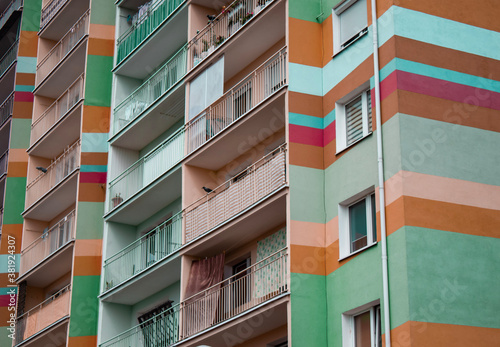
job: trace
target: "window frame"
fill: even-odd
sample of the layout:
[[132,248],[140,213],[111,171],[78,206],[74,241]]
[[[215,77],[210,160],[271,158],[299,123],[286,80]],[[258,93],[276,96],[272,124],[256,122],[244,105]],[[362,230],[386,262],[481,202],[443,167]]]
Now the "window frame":
[[382,335],[381,310],[379,299],[375,301],[352,310],[342,313],[342,347],[356,347],[355,338],[355,317],[370,311],[370,335],[371,347],[383,347],[379,343]]
[[[376,205],[377,204],[374,187],[371,187],[342,202],[338,206],[339,234],[339,261],[358,253],[377,244]],[[350,221],[349,208],[365,199],[366,207],[367,233],[367,244],[365,246],[353,251],[351,249],[352,244],[350,228]],[[375,221],[373,220],[373,215],[375,215]],[[373,203],[372,202],[372,196],[374,196]],[[373,227],[375,222],[375,230]]]
[[[352,92],[337,101],[335,105],[336,139],[336,155],[359,142],[373,133],[373,112],[371,111],[373,106],[371,95],[368,99],[368,93],[372,93],[368,82],[357,88]],[[349,144],[347,142],[347,121],[346,106],[360,96],[362,97],[362,121],[363,133],[360,138]],[[370,103],[367,102],[370,99]],[[370,117],[372,120],[370,123]]]
[[[332,19],[333,41],[333,56],[337,55],[358,40],[368,32],[368,17],[367,0],[345,0],[340,3],[333,8],[332,9]],[[349,10],[352,5],[359,1],[365,2],[366,12],[366,26],[359,30],[358,34],[353,36],[345,41],[346,42],[341,42],[341,22],[340,18],[342,14]]]

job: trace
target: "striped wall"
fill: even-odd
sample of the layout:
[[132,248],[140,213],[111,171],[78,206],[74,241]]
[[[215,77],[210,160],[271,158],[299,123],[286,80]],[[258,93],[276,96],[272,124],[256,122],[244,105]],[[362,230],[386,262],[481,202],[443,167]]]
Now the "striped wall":
[[10,314],[14,312],[9,304],[16,303],[11,301],[11,293],[17,293],[17,288],[9,275],[8,263],[9,257],[9,240],[15,239],[16,278],[18,274],[21,247],[23,220],[20,213],[24,210],[28,156],[26,150],[29,146],[32,106],[33,108],[33,92],[35,81],[37,46],[38,42],[37,32],[39,28],[41,0],[25,1],[21,19],[21,30],[19,36],[19,45],[16,65],[12,68],[16,69],[14,91],[14,105],[12,114],[7,176],[5,186],[4,209],[2,232],[0,246],[0,346],[8,346],[12,345],[11,331],[7,330],[9,326]]
[[[377,8],[380,44],[382,129],[384,138],[385,171],[392,341],[395,346],[491,345],[500,340],[499,297],[495,290],[500,284],[496,271],[500,264],[498,249],[500,222],[500,164],[500,115],[500,25],[496,19],[500,9],[494,0],[469,1],[429,1],[378,0]],[[289,6],[290,93],[289,98],[290,182],[291,189],[290,224],[292,287],[292,343],[301,346],[341,346],[341,313],[382,297],[380,244],[339,262],[338,241],[338,203],[371,186],[375,186],[377,197],[377,160],[375,132],[357,144],[336,155],[335,134],[335,101],[369,80],[373,89],[372,25],[368,18],[369,32],[346,50],[333,57],[331,8],[340,1],[307,2],[291,0]]]
[[77,206],[77,221],[75,251],[75,257],[73,265],[73,280],[71,310],[71,315],[68,346],[96,346],[97,342],[98,300],[102,257],[102,244],[104,205],[105,198],[108,150],[108,137],[110,118],[111,94],[111,72],[114,52],[115,12],[114,0],[91,0],[90,30],[86,70],[85,75],[85,96],[82,123],[82,147],[80,175]]

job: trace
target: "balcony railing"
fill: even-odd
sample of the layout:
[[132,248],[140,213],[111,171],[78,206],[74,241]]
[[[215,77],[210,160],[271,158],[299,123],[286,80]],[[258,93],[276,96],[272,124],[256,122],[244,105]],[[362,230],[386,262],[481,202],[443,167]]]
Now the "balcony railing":
[[156,29],[186,0],[153,0],[143,6],[136,16],[132,17],[132,25],[127,31],[118,38],[117,43],[117,65],[131,52],[138,46]]
[[7,173],[8,163],[8,151],[7,149],[0,157],[0,177]]
[[[84,37],[89,34],[89,11],[87,11],[73,26],[55,46],[50,51],[37,66],[37,84],[41,82],[53,69],[57,64],[63,60],[66,56],[81,40]],[[58,1],[56,0],[52,2]]]
[[0,105],[0,126],[4,124],[12,114],[13,111],[14,99],[15,92],[12,92],[8,98]]
[[186,243],[201,235],[244,210],[276,190],[286,184],[286,147],[282,146],[264,157],[212,191],[185,209],[185,227]]
[[222,43],[237,32],[242,27],[255,15],[266,6],[276,0],[234,0],[229,6],[204,28],[191,40],[190,51],[191,67],[195,66],[212,52]]
[[0,235],[2,234],[3,218],[4,211],[3,206],[0,210]]
[[10,17],[14,11],[18,10],[19,9],[23,6],[23,0],[12,0],[2,14],[0,14],[0,28],[2,28]]
[[69,0],[54,0],[50,2],[42,9],[41,13],[41,17],[40,30],[42,30],[50,21],[55,15]]
[[27,185],[26,202],[28,207],[32,204],[74,171],[80,166],[80,141],[77,142],[67,149],[66,149],[62,155],[57,158],[46,168],[46,172],[42,172],[32,181]]
[[208,107],[197,116],[186,124],[187,152],[191,153],[242,116],[251,110],[265,99],[273,94],[286,84],[286,50],[282,49],[245,78],[237,85],[227,92],[216,102]]
[[117,133],[129,123],[142,113],[146,109],[162,96],[176,83],[185,75],[187,71],[186,67],[187,59],[187,45],[186,45],[172,56],[166,63],[114,109],[114,119],[113,134]]
[[44,301],[40,304],[17,318],[15,328],[15,345],[19,344],[23,341],[32,336],[61,319],[69,315],[70,305],[70,297],[71,295],[70,286],[68,285],[55,294]]
[[280,295],[288,292],[289,288],[287,266],[287,251],[284,249],[271,255],[229,278],[187,299],[182,302],[117,336],[103,343],[99,347],[160,346],[170,346],[180,341],[203,331],[213,326],[224,322]]
[[105,290],[108,290],[116,286],[142,271],[157,263],[171,254],[181,246],[182,238],[182,214],[179,213],[151,230],[146,234],[122,250],[104,261]]
[[2,77],[8,69],[13,63],[17,58],[17,54],[19,41],[16,41],[9,49],[0,59],[0,77]]
[[38,264],[44,260],[71,241],[75,239],[75,211],[72,211],[51,228],[43,232],[41,236],[33,242],[21,252],[20,275],[24,274]]
[[35,143],[43,135],[76,104],[83,98],[84,84],[84,75],[82,74],[53,104],[37,119],[33,123],[31,127],[31,144]]
[[109,183],[110,195],[110,210],[114,208],[151,183],[173,167],[183,159],[184,155],[184,129],[181,128],[153,150],[147,155],[137,161],[116,178]]

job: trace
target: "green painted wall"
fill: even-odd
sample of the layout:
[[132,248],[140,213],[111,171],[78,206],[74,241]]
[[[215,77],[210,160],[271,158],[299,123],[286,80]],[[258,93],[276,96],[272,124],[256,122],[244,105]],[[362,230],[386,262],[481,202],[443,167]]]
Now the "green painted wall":
[[289,0],[289,16],[295,18],[310,21],[317,22],[321,22],[330,15],[333,7],[343,0],[310,0],[306,1],[300,0]]
[[85,98],[84,105],[111,107],[111,93],[112,77],[111,70],[113,66],[113,57],[90,55],[88,57],[85,84]]
[[173,300],[174,303],[171,305],[177,305],[180,301],[180,281],[174,283],[168,287],[162,290],[143,300],[132,306],[131,311],[130,320],[131,318],[130,327],[137,325],[139,323],[137,319],[139,315],[144,313],[153,308],[163,303],[168,300]]
[[116,9],[114,0],[92,0],[91,5],[91,14],[90,21],[92,24],[115,25],[115,11]]
[[11,129],[10,148],[15,149],[25,149],[29,147],[30,143],[31,123],[31,119],[24,119],[12,118],[11,123]]
[[94,202],[85,202],[79,201],[77,208],[78,216],[77,220],[76,237],[78,239],[102,239],[104,223],[102,218],[104,209],[104,203]]
[[[40,25],[41,8],[42,0],[24,0],[23,7],[23,15],[22,19],[21,30],[26,31],[38,32]],[[32,33],[35,35],[37,33]]]
[[6,177],[5,199],[6,203],[4,209],[3,224],[23,224],[23,219],[20,214],[24,211],[24,205],[25,201],[24,199],[26,192],[26,186],[27,182],[26,177]]
[[324,171],[322,170],[290,165],[289,168],[290,190],[290,212],[292,220],[309,222],[324,223],[325,219],[324,198],[325,194],[324,179]]
[[97,294],[99,291],[100,276],[73,276],[72,292],[71,311],[71,316],[69,332],[69,336],[90,336],[97,335],[98,303]]
[[139,157],[143,157],[175,132],[184,126],[184,121],[185,120],[181,119],[173,125],[167,130],[147,145],[141,150],[139,152]]

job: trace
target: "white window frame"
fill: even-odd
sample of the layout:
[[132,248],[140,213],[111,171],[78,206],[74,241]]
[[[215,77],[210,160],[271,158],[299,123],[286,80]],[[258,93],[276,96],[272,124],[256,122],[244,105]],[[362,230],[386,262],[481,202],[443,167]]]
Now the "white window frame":
[[[374,238],[375,230],[373,230],[373,217],[372,208],[376,211],[376,207],[377,206],[372,206],[372,195],[374,195],[374,187],[371,187],[342,202],[338,206],[339,234],[339,261],[354,254],[361,252],[377,243],[376,235]],[[360,201],[364,199],[366,204],[367,224],[367,245],[355,251],[351,251],[350,227],[349,208]],[[375,201],[375,205],[376,205],[376,198]]]
[[358,1],[364,2],[367,10],[367,0],[346,0],[336,5],[332,10],[332,16],[333,38],[333,54],[336,55],[356,41],[358,39],[368,32],[368,13],[366,13],[366,26],[363,28],[361,28],[357,35],[351,38],[344,42],[342,42],[341,37],[341,22],[340,18],[343,13],[349,10],[352,5]]
[[[355,322],[354,318],[359,315],[370,311],[370,327],[371,347],[383,347],[378,344],[379,338],[378,334],[381,334],[381,311],[379,303],[379,299],[370,303],[349,311],[342,314],[342,347],[355,347]],[[379,324],[380,329],[376,329]]]
[[[366,137],[373,132],[373,119],[372,122],[372,127],[370,127],[370,121],[369,117],[373,117],[371,111],[372,103],[368,104],[368,93],[370,93],[369,83],[365,83],[352,92],[337,101],[335,105],[336,136],[336,154],[352,146]],[[363,133],[362,137],[350,144],[347,144],[347,124],[346,105],[361,95],[362,97],[362,111]]]

